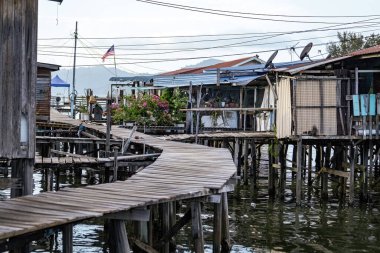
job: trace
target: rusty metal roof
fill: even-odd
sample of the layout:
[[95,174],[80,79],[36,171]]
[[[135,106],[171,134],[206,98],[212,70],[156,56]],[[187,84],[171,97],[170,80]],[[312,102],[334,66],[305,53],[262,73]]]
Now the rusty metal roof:
[[200,74],[209,69],[214,69],[232,67],[240,66],[241,65],[249,62],[253,60],[258,62],[259,63],[263,63],[265,62],[255,56],[253,57],[247,57],[233,60],[216,64],[203,67],[193,68],[185,68],[173,71],[160,74],[160,76],[166,76],[184,74]]
[[378,45],[368,48],[362,49],[351,53],[350,55],[353,56],[359,56],[371,54],[375,54],[380,53],[380,45]]

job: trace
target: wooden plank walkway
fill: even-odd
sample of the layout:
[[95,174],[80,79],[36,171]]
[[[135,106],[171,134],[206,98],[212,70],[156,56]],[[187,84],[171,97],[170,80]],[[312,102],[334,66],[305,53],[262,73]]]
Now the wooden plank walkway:
[[[126,181],[121,181],[113,183],[89,186],[82,188],[67,188],[58,192],[47,192],[32,196],[27,196],[0,202],[0,240],[52,227],[127,210],[137,207],[177,200],[204,196],[221,191],[236,170],[230,152],[226,149],[216,149],[203,146],[162,140],[142,133],[136,133],[133,141],[146,144],[162,150],[162,153],[153,164],[136,174]],[[61,115],[57,111],[52,111],[51,120],[60,123],[67,123],[78,126],[80,122]],[[114,127],[112,131],[113,136],[119,138],[125,138],[129,136],[130,130]],[[86,124],[86,127],[105,132],[106,126]]]
[[[267,140],[274,139],[276,135],[272,132],[211,132],[209,133],[202,133],[198,134],[198,138],[203,139],[201,138],[214,139],[233,139],[237,138],[248,139],[255,139],[259,140],[260,139]],[[172,141],[179,141],[194,140],[196,136],[195,134],[177,134],[173,135],[169,135],[161,137],[159,137],[160,139]]]

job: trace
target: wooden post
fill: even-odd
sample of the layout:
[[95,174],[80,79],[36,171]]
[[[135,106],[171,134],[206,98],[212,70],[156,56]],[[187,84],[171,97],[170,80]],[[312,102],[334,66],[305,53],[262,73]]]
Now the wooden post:
[[[187,111],[186,114],[186,131],[184,131],[188,134],[193,133],[193,128],[192,124],[193,120],[192,121],[193,116],[193,112],[191,111]],[[189,85],[188,98],[188,102],[187,109],[192,109],[192,82],[190,81]]]
[[250,175],[255,179],[257,171],[257,165],[256,148],[256,144],[254,139],[252,139],[251,144],[251,160]]
[[117,181],[118,171],[118,159],[117,161],[119,147],[115,146],[113,149],[114,153],[114,160],[113,175],[113,180],[112,180],[113,182]]
[[110,155],[110,144],[111,120],[111,105],[112,101],[108,93],[107,100],[107,120],[106,137],[106,147],[105,149],[106,153],[106,157],[109,157]]
[[227,193],[222,193],[221,195],[222,215],[222,225],[221,229],[222,239],[222,252],[227,252],[226,249],[226,248],[230,249],[230,238],[229,227],[228,208],[228,198]]
[[268,184],[268,192],[269,196],[274,196],[275,192],[274,185],[274,178],[273,159],[273,153],[275,149],[273,140],[272,142],[271,140],[268,146]]
[[220,253],[221,249],[221,239],[222,234],[221,233],[222,221],[221,217],[222,213],[222,204],[220,203],[214,203],[214,211],[213,230],[213,253]]
[[[199,124],[200,126],[200,113],[198,110],[196,113],[196,128],[195,139],[195,143],[198,144]],[[201,93],[202,86],[199,86],[197,90],[197,108],[199,108],[200,107]]]
[[308,166],[308,186],[311,186],[312,182],[312,145],[309,145],[308,148],[308,164],[307,162]]
[[128,239],[125,222],[122,220],[111,219],[109,225],[109,243],[110,253],[131,253],[129,244]]
[[246,139],[244,139],[243,153],[244,157],[243,168],[244,180],[244,184],[247,185],[248,185],[248,140]]
[[278,191],[280,199],[284,200],[284,194],[286,182],[286,160],[285,145],[282,141],[280,144],[279,154],[280,170],[279,184],[279,188]]
[[73,253],[73,224],[67,224],[62,227],[62,241],[63,253]]
[[[322,173],[321,178],[322,178],[321,183],[321,198],[325,200],[329,199],[328,198],[328,173]],[[331,148],[331,144],[328,144],[328,147],[327,145],[325,155],[324,162],[324,167],[329,169],[330,165]]]
[[364,169],[362,175],[363,175],[362,182],[363,182],[362,185],[361,200],[363,201],[367,201],[368,197],[368,145],[369,144],[365,143],[363,145],[363,163]]
[[[161,208],[161,217],[162,230],[162,234],[167,234],[170,229],[170,220],[169,203],[167,202],[160,204]],[[169,253],[169,242],[166,242],[161,251],[163,253]]]
[[196,253],[203,253],[204,251],[204,243],[203,232],[201,216],[201,203],[198,201],[193,201],[191,204],[192,227],[192,236],[194,240],[194,248]]
[[16,159],[12,160],[12,170],[11,174],[12,178],[19,178],[21,183],[21,188],[17,189],[12,188],[11,191],[11,197],[13,198],[27,195],[31,195],[33,192],[33,177],[34,159]]
[[351,145],[350,150],[351,163],[350,166],[350,177],[349,196],[349,204],[352,205],[353,205],[354,201],[354,197],[355,181],[355,168],[357,157],[358,152],[357,151],[357,147],[353,145]]
[[300,137],[297,143],[297,169],[296,188],[296,204],[299,206],[301,204],[301,200],[302,182],[302,138]]
[[295,168],[297,168],[297,147],[298,149],[297,145],[293,145],[292,161],[292,179],[294,179],[296,174],[294,171]]
[[235,138],[234,149],[234,160],[235,164],[237,167],[237,175],[240,176],[241,174],[241,169],[239,165],[240,165],[239,148],[240,150],[239,139],[237,138]]

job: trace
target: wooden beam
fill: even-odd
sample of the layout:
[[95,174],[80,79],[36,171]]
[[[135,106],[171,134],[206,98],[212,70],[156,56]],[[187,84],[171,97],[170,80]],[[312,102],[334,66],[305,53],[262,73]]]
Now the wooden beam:
[[69,156],[69,157],[82,158],[88,158],[87,156],[75,154],[67,152],[57,150],[53,149],[51,149],[50,152],[55,154]]
[[149,245],[141,241],[134,238],[135,239],[131,239],[132,242],[139,248],[144,251],[148,253],[159,253],[159,251],[158,251]]
[[146,209],[139,208],[135,208],[128,211],[124,211],[116,213],[108,214],[104,216],[103,217],[103,218],[108,219],[125,220],[142,221],[149,221],[150,219],[150,210]]
[[160,248],[164,246],[165,244],[166,243],[180,231],[180,229],[190,221],[192,216],[191,215],[191,209],[188,209],[182,218],[179,220],[177,222],[166,234],[164,234],[158,242],[157,244],[157,248]]

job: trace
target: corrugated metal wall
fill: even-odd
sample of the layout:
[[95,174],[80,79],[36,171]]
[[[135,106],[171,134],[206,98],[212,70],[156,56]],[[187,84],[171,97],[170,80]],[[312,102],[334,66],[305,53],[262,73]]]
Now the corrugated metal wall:
[[276,134],[279,139],[290,137],[292,133],[292,119],[291,96],[291,91],[290,78],[281,78],[277,87],[278,93],[277,107],[276,130]]
[[296,135],[306,134],[317,135],[337,135],[337,79],[298,79],[294,81],[295,85],[295,95],[294,93],[296,104]]
[[51,85],[50,87],[51,79],[51,72],[48,70],[39,68],[38,71],[37,75],[36,94],[36,120],[41,121],[46,121],[50,120],[50,111],[51,89]]

